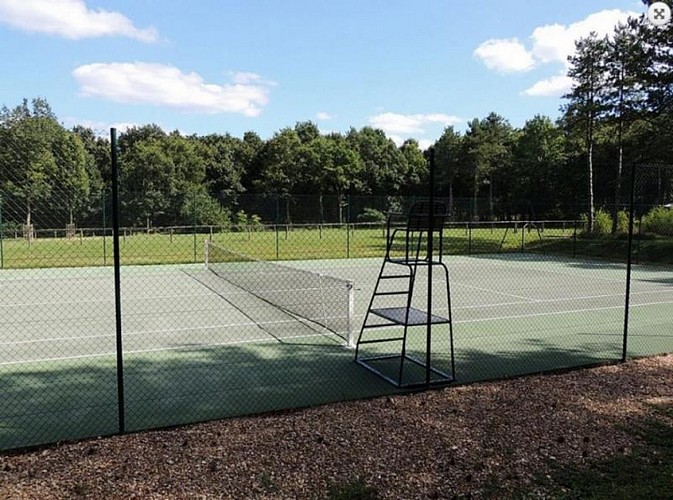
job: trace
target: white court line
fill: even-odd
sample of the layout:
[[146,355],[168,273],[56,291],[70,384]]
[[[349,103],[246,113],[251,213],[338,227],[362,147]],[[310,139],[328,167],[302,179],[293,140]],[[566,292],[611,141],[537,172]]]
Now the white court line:
[[[61,305],[67,305],[71,304],[75,305],[82,304],[107,304],[114,305],[115,301],[113,297],[112,299],[88,300],[58,301],[14,303],[6,304],[0,304],[0,308],[5,307],[9,308],[13,307],[17,307]],[[213,294],[205,293],[199,294],[184,294],[162,295],[143,297],[122,297],[122,306],[126,303],[132,303],[153,300],[179,299],[186,298],[200,298],[213,297]]]
[[[257,322],[233,323],[203,326],[199,327],[189,327],[169,329],[127,331],[123,331],[123,338],[140,335],[165,334],[171,334],[181,332],[189,332],[213,330],[217,329],[239,327],[257,327],[271,325],[296,324],[299,320],[294,319],[284,320]],[[20,345],[25,344],[54,342],[58,341],[81,340],[89,339],[115,337],[115,333],[104,335],[78,336],[24,340],[18,341],[0,342],[0,346]],[[343,318],[343,316],[330,316],[325,319],[338,319]],[[337,335],[326,329],[325,334]],[[297,338],[302,336],[292,336],[291,338]]]
[[[585,312],[593,312],[607,310],[624,309],[624,304],[617,306],[609,306],[598,308],[591,308],[571,310],[549,312],[518,315],[505,316],[484,318],[458,321],[454,321],[454,324],[461,324],[512,319],[522,319],[543,316],[552,316],[564,314],[575,314]],[[655,305],[673,304],[673,301],[667,301],[665,302],[655,302],[639,304],[631,304],[630,307],[639,307]]]
[[[546,303],[550,304],[567,302],[572,301],[581,301],[602,298],[618,297],[623,299],[625,297],[624,293],[616,293],[614,294],[608,294],[594,295],[575,297],[569,297],[550,299],[538,299],[533,302],[540,303]],[[516,302],[487,304],[452,307],[453,310],[472,309],[476,309],[516,305],[531,304],[531,301],[520,301]],[[667,290],[647,290],[649,291],[631,292],[631,296],[638,295],[665,293],[671,293]]]
[[46,306],[59,306],[68,305],[91,304],[114,304],[114,299],[112,300],[104,299],[106,300],[83,300],[61,301],[33,302],[26,302],[6,303],[0,304],[0,308],[4,308]]
[[46,338],[26,340],[16,341],[0,342],[0,346],[9,346],[16,345],[31,344],[53,342],[60,342],[72,340],[83,340],[90,339],[115,337],[114,333],[103,335],[94,335],[80,336],[68,337]]
[[[454,321],[454,324],[462,324],[491,321],[510,319],[518,319],[545,316],[549,316],[565,314],[574,314],[584,312],[590,312],[606,310],[623,309],[624,305],[599,308],[591,308],[563,311],[496,317],[459,321]],[[186,347],[185,346],[126,351],[125,354],[138,354],[156,352],[179,350],[187,350],[213,346],[221,346],[243,344],[266,342],[270,342],[270,339],[256,339],[252,340],[244,340],[216,343],[209,343]],[[30,360],[7,362],[0,363],[0,366],[6,366],[45,362],[92,358],[115,355],[115,352],[109,353],[83,355],[55,358],[46,358],[35,360]],[[664,302],[656,302],[640,304],[633,304],[632,307],[640,307],[654,305],[658,305],[673,304],[673,300]],[[308,335],[288,337],[288,339],[308,338],[317,337],[324,337],[325,334],[317,333],[312,335]],[[152,331],[146,332],[132,332],[135,334],[145,334]],[[257,326],[260,323],[250,323]]]
[[[533,268],[532,270],[545,274],[552,274],[580,278],[592,279],[616,283],[621,283],[626,284],[626,276],[620,279],[601,277],[585,272],[587,270],[581,269],[576,272],[565,272],[557,270],[552,270],[545,268]],[[508,265],[508,261],[490,261],[490,267],[524,272],[531,269],[523,265]],[[603,264],[598,262],[591,271],[604,270],[607,264]],[[626,264],[619,264],[624,267],[616,270],[626,273]],[[634,267],[641,267],[648,270],[650,268],[644,265],[639,266],[635,265]],[[633,281],[640,282],[645,281],[634,278]],[[560,262],[563,264],[568,264],[573,262]],[[510,261],[513,262],[530,262],[528,261]],[[555,263],[556,261],[550,260],[549,263]],[[662,285],[653,285],[657,287]]]
[[[136,350],[125,350],[123,355],[130,354],[137,354],[181,350],[189,350],[200,349],[204,347],[210,347],[270,342],[277,343],[277,341],[270,338],[264,339],[243,340],[217,343],[207,343],[195,345]],[[0,366],[7,366],[38,363],[56,361],[62,361],[100,357],[115,356],[116,352],[113,351],[109,353],[104,353],[52,358],[46,358],[34,360],[30,360],[6,362],[0,363]],[[288,340],[293,339],[320,337],[324,337],[324,335],[317,333],[318,334],[288,337]]]
[[468,285],[464,283],[454,281],[450,284],[454,284],[469,288],[472,288],[477,290],[499,295],[501,295],[509,297],[522,299],[526,300],[530,302],[538,302],[538,299],[536,299],[520,295],[506,293],[491,289],[478,287],[472,285]]

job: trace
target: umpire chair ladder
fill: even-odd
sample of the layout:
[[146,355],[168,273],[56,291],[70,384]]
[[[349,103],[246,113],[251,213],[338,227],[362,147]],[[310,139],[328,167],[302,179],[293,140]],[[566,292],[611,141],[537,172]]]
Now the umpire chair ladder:
[[[386,235],[386,252],[356,345],[355,362],[398,387],[409,387],[448,383],[455,381],[455,369],[451,304],[448,269],[442,258],[444,240],[443,229],[447,213],[445,204],[440,202],[418,202],[413,204],[406,218],[406,226],[395,227],[395,214],[388,216]],[[432,276],[431,266],[439,267],[443,272],[447,304],[446,316],[436,315],[412,306],[418,269],[424,267],[428,269],[428,275]],[[447,325],[450,351],[450,374],[433,366],[431,354],[431,330],[434,325]],[[410,327],[417,327],[426,325],[425,360],[408,353]],[[365,345],[388,343],[400,343],[400,354],[379,354],[363,357],[361,347]],[[405,366],[408,362],[422,368],[425,374],[425,380],[404,382]],[[375,307],[385,297],[403,299],[403,304],[393,307]],[[402,326],[402,335],[382,336],[376,334],[375,330]],[[376,365],[393,363],[395,374],[385,373]],[[392,289],[382,283],[402,283]],[[432,294],[432,283],[428,278],[428,294]],[[434,245],[434,234],[438,235],[438,245]],[[399,255],[400,244],[404,251]],[[430,241],[433,247],[430,251]]]

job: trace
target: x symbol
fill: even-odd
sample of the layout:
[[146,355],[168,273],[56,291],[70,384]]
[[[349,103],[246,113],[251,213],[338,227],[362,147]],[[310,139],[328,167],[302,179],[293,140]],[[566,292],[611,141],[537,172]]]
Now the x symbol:
[[661,8],[662,9],[656,8],[654,10],[654,19],[657,20],[665,20],[665,9]]

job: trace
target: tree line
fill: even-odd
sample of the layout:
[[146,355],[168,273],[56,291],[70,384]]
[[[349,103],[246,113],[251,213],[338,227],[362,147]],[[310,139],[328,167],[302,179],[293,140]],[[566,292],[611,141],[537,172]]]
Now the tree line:
[[[469,121],[464,134],[448,126],[433,146],[436,158],[438,195],[447,198],[452,207],[457,199],[469,200],[468,217],[509,218],[524,214],[542,218],[568,218],[584,214],[591,229],[598,208],[612,210],[613,230],[617,222],[616,211],[628,202],[627,182],[632,164],[668,164],[673,154],[673,28],[653,28],[642,17],[618,26],[608,37],[593,34],[577,42],[575,53],[570,57],[568,75],[575,80],[556,121],[537,114],[519,128],[512,127],[506,118],[495,113]],[[413,138],[397,146],[383,131],[372,127],[352,128],[344,133],[322,134],[314,122],[304,121],[278,131],[265,140],[251,130],[239,138],[228,134],[190,135],[168,132],[153,124],[128,129],[118,136],[122,208],[128,220],[137,225],[224,224],[231,218],[241,195],[275,196],[288,205],[298,194],[340,197],[347,195],[422,196],[427,193],[428,175],[427,154]],[[66,214],[68,222],[76,225],[100,216],[100,201],[110,184],[110,145],[108,137],[99,137],[89,128],[78,126],[68,129],[61,125],[45,99],[37,98],[0,111],[0,192],[6,217],[30,226],[35,216],[56,210]],[[668,186],[649,202],[671,202],[662,197],[673,195]],[[487,200],[487,210],[477,208],[478,200]]]

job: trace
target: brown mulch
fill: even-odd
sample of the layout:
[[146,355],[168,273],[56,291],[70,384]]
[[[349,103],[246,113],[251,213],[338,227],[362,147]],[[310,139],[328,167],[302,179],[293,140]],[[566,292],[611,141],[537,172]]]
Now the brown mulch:
[[448,388],[416,394],[334,404],[304,410],[254,417],[239,418],[172,429],[70,443],[29,452],[0,454],[0,498],[325,498],[330,488],[359,481],[375,490],[380,498],[436,498],[502,496],[515,491],[543,496],[536,485],[553,464],[585,464],[589,461],[627,453],[639,443],[636,434],[623,431],[652,413],[652,404],[672,404],[673,354],[573,372]]

